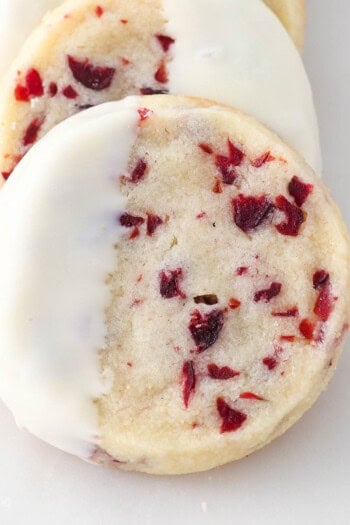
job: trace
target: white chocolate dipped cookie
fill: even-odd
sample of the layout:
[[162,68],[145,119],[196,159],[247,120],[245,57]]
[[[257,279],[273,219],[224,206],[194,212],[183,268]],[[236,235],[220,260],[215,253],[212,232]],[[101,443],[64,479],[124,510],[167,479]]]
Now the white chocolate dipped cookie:
[[57,123],[84,108],[133,94],[144,94],[161,92],[208,98],[237,107],[262,121],[302,154],[309,164],[319,172],[321,163],[317,125],[310,86],[299,55],[278,20],[260,0],[220,0],[214,3],[210,0],[104,0],[98,4],[90,0],[69,0],[48,15],[23,47],[3,85],[0,100],[0,171],[6,180],[17,163],[36,141]]
[[[0,33],[2,40],[6,45],[1,46],[0,53],[0,78],[4,75],[6,70],[14,59],[28,36],[40,21],[43,16],[47,14],[50,10],[62,4],[63,0],[34,0],[30,2],[26,0],[2,0],[0,3]],[[283,24],[290,33],[298,48],[302,47],[305,15],[305,8],[302,0],[266,0],[266,2],[281,20]]]
[[289,428],[312,404],[332,376],[349,322],[349,247],[347,234],[338,212],[322,182],[293,150],[257,121],[233,109],[199,99],[156,95],[152,97],[135,97],[89,109],[52,129],[21,161],[0,194],[0,318],[0,394],[22,427],[52,444],[81,457],[154,474],[177,474],[208,469],[240,458],[260,448]]

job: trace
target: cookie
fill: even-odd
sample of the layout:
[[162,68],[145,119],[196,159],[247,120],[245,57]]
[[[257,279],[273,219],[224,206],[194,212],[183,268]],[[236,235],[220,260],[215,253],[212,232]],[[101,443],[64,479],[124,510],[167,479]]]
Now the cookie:
[[[30,33],[40,21],[41,18],[51,9],[57,7],[64,2],[61,0],[37,0],[33,2],[29,2],[21,0],[3,0],[0,4],[0,33],[3,42],[6,42],[6,46],[2,46],[0,54],[0,79],[13,60],[15,59],[16,55]],[[281,19],[287,30],[289,30],[291,35],[298,47],[302,46],[304,26],[303,19],[305,15],[304,9],[304,5],[301,6],[301,0],[281,0],[277,1],[269,0],[265,1]],[[298,11],[294,11],[296,3]]]
[[133,97],[89,109],[56,126],[22,160],[0,194],[0,318],[0,394],[21,426],[52,444],[88,460],[155,474],[177,474],[208,469],[240,458],[267,444],[298,420],[328,383],[338,359],[349,320],[349,244],[344,224],[323,183],[295,152],[257,121],[233,109],[200,99],[157,95],[152,97]]
[[290,35],[299,50],[302,49],[304,41],[306,17],[306,9],[304,0],[264,0],[265,2],[279,18]]
[[[221,0],[217,3],[181,0],[104,0],[98,4],[90,0],[70,0],[48,15],[23,48],[3,86],[0,101],[0,171],[5,179],[9,177],[15,165],[38,139],[61,120],[87,107],[133,94],[149,94],[162,92],[207,98],[234,106],[255,116],[277,132],[291,145],[297,149],[316,170],[320,169],[320,157],[317,126],[310,87],[299,54],[270,10],[259,0]],[[187,20],[197,20],[196,24],[187,24]]]

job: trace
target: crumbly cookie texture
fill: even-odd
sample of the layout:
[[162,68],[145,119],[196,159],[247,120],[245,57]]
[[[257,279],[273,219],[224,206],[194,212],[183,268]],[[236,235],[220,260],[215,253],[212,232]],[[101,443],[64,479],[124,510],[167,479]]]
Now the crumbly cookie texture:
[[[222,96],[212,87],[214,74],[198,79],[198,90],[194,87],[196,83],[188,72],[188,81],[173,89],[172,67],[180,55],[180,63],[185,61],[180,49],[177,55],[173,53],[176,36],[168,30],[165,5],[162,0],[104,0],[99,3],[92,0],[68,0],[55,10],[48,14],[23,47],[3,84],[0,99],[0,172],[6,181],[18,162],[34,143],[56,124],[82,109],[129,95],[175,92],[175,94],[198,95],[242,107],[242,89],[233,87],[233,96],[226,86],[238,81],[225,73],[231,62],[236,65],[237,57],[227,59],[227,68],[222,69],[221,48],[225,46],[230,51],[229,31],[226,27],[218,37],[218,27],[224,25],[222,13],[215,30],[214,49],[204,40],[199,30],[194,30],[193,42],[189,36],[186,56],[190,55],[201,63],[200,71],[213,67],[224,87]],[[242,81],[247,83],[253,98],[255,92],[254,85],[261,84],[260,96],[266,99],[264,112],[258,104],[259,115],[255,115],[268,124],[307,156],[310,163],[318,162],[317,128],[313,110],[311,93],[299,59],[295,57],[285,41],[283,48],[295,71],[295,89],[292,99],[284,101],[285,86],[278,81],[274,97],[270,100],[271,71],[278,57],[268,58],[257,72],[251,57],[255,47],[252,39],[252,45],[243,46],[241,51],[249,64],[246,68],[253,73]],[[269,108],[275,103],[282,109],[281,125],[269,120]],[[175,9],[175,17],[186,19],[185,7]],[[280,39],[285,36],[268,16],[270,21]],[[232,5],[222,2],[228,15],[232,15]],[[177,76],[186,76],[186,68],[177,72]],[[209,17],[205,10],[201,16],[205,22]],[[261,75],[265,82],[258,82]]]
[[263,0],[279,18],[290,35],[298,49],[302,50],[304,41],[306,18],[306,11],[305,0]]
[[108,338],[102,357],[102,373],[111,390],[98,401],[101,433],[98,461],[115,463],[120,468],[159,474],[177,474],[205,470],[240,458],[265,445],[292,425],[311,405],[327,384],[335,368],[349,321],[349,246],[346,230],[325,186],[303,161],[273,134],[251,118],[231,109],[195,99],[156,96],[141,99],[139,103],[139,131],[127,172],[120,177],[121,190],[127,198],[127,205],[118,219],[126,233],[116,247],[118,270],[108,278],[112,300],[107,310]]

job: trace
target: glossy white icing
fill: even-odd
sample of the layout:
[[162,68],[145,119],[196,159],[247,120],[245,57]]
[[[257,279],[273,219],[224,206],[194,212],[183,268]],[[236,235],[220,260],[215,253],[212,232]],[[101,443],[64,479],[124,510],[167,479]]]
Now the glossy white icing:
[[124,199],[119,192],[118,176],[126,172],[130,152],[137,134],[138,114],[136,97],[90,109],[60,124],[38,143],[18,166],[0,194],[0,245],[2,256],[0,260],[0,395],[15,416],[18,424],[37,436],[57,447],[82,457],[89,457],[98,438],[97,410],[93,402],[103,391],[99,370],[99,350],[104,347],[105,333],[105,309],[110,298],[106,280],[109,272],[115,270],[116,258],[115,246],[121,233],[118,218],[124,207]]

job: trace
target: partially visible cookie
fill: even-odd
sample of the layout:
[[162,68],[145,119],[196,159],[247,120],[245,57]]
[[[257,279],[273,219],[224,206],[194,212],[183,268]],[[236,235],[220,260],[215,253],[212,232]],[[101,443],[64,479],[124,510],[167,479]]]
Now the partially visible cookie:
[[151,94],[160,92],[204,97],[237,107],[255,116],[283,137],[291,146],[295,147],[316,170],[321,168],[317,125],[310,87],[299,55],[277,20],[260,0],[221,0],[203,5],[200,0],[102,0],[98,3],[92,0],[68,0],[47,16],[25,44],[2,87],[0,98],[0,171],[6,180],[16,164],[38,139],[61,120],[85,108],[132,94]]
[[22,426],[48,442],[86,459],[155,474],[177,474],[208,469],[250,454],[286,430],[310,407],[332,376],[349,324],[349,243],[345,227],[323,183],[294,151],[257,121],[233,109],[200,99],[156,95],[152,97],[136,97],[92,108],[58,125],[24,157],[0,194],[0,394]]
[[279,18],[289,33],[295,44],[300,51],[303,47],[305,31],[306,15],[305,0],[263,0]]

